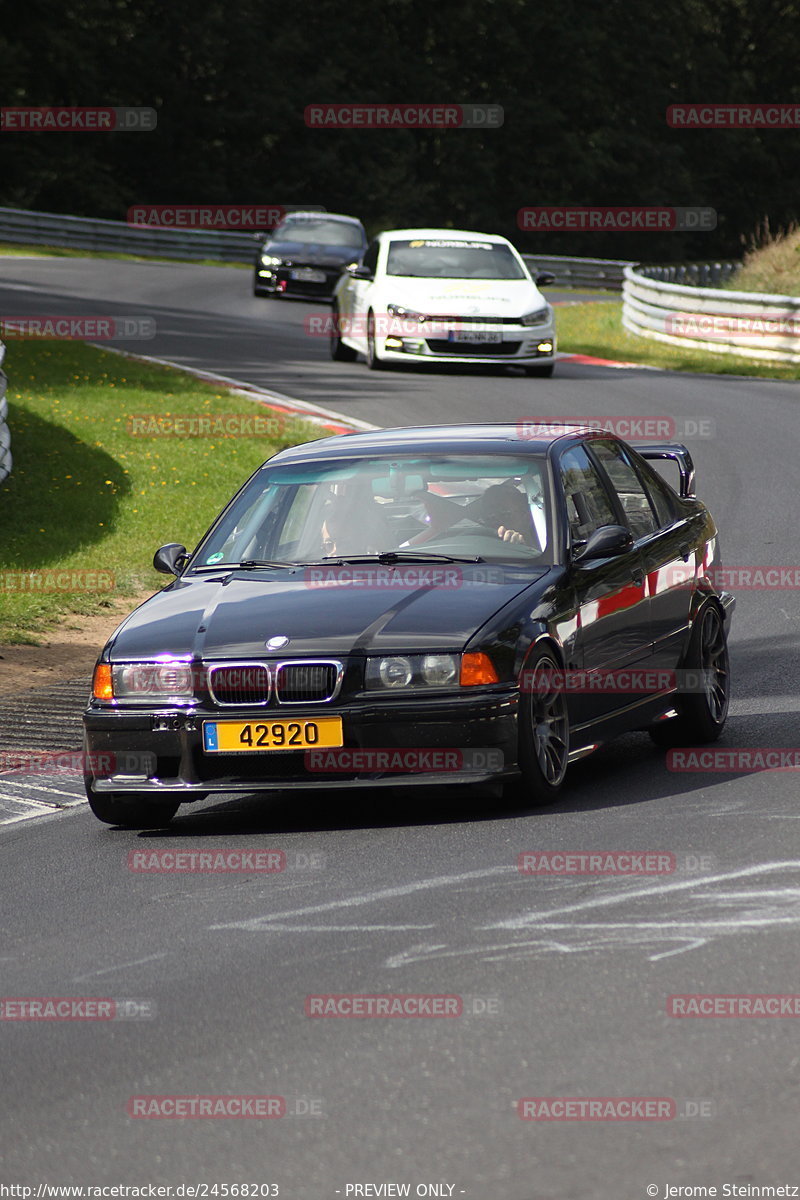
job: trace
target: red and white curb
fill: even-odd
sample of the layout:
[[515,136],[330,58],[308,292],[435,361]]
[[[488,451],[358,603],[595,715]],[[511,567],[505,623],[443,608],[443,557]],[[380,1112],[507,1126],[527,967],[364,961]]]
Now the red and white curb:
[[594,356],[581,354],[561,354],[557,356],[559,362],[573,362],[585,365],[597,365],[615,369],[664,370],[662,368],[647,364],[632,362],[612,360]]
[[134,353],[103,345],[94,344],[96,348],[118,354],[129,359],[171,367],[206,382],[221,386],[234,395],[239,395],[264,405],[282,414],[315,424],[334,434],[342,434],[373,430],[380,427],[373,424],[343,415],[335,411],[313,403],[286,396],[271,389],[261,388],[224,375],[162,358]]

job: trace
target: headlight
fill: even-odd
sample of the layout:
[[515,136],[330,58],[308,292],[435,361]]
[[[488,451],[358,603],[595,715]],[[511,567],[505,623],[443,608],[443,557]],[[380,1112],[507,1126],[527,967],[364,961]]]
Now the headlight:
[[283,260],[279,257],[273,256],[265,253],[261,255],[261,261],[264,266],[280,266]]
[[428,655],[389,656],[381,658],[368,658],[366,666],[366,690],[396,690],[435,687],[452,687],[458,685],[461,656],[457,654],[434,654]]
[[184,704],[193,702],[196,697],[196,669],[191,663],[171,660],[155,662],[144,662],[112,665],[112,698],[122,700],[136,700],[144,702],[159,701],[169,703]]
[[426,322],[427,315],[406,308],[396,304],[391,303],[387,305],[387,311],[390,316],[413,322]]
[[523,326],[532,326],[544,324],[548,321],[550,314],[550,310],[548,306],[539,309],[526,314],[521,317],[519,323]]
[[429,686],[444,686],[454,683],[458,676],[458,664],[455,656],[449,655],[427,655],[422,658],[421,669],[422,677]]

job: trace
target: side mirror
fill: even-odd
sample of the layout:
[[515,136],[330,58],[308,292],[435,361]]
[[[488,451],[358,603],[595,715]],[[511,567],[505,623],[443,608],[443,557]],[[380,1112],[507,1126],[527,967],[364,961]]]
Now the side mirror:
[[613,524],[599,527],[590,536],[585,545],[578,550],[574,557],[574,561],[583,561],[608,558],[627,552],[634,546],[633,537],[628,529],[619,525]]
[[362,265],[354,263],[347,266],[346,271],[353,279],[370,280],[374,279],[374,274],[369,268]]
[[556,281],[556,277],[553,273],[546,271],[538,273],[535,278],[535,282],[538,287],[553,285]]
[[186,547],[176,543],[169,543],[159,548],[154,555],[153,564],[155,570],[165,574],[177,575],[184,564],[181,560],[188,558]]

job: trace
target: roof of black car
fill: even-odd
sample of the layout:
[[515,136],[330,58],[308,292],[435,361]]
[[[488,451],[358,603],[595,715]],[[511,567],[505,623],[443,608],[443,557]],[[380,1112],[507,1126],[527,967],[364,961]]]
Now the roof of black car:
[[326,457],[336,457],[367,454],[429,452],[470,453],[507,453],[523,449],[532,452],[545,452],[556,439],[598,431],[586,425],[556,422],[545,419],[529,418],[517,422],[406,427],[372,430],[360,433],[338,435],[298,445],[281,451],[270,462]]
[[359,219],[351,216],[323,211],[307,210],[297,210],[286,213],[282,220],[285,221],[291,218],[297,218],[308,219],[315,218],[321,220],[349,223],[361,226],[362,224]]

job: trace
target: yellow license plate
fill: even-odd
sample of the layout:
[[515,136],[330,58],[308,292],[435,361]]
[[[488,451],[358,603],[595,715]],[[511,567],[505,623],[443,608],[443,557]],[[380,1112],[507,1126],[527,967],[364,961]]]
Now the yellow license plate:
[[205,751],[211,753],[286,751],[319,748],[343,747],[342,719],[338,717],[320,717],[254,721],[206,721],[203,725],[203,743]]

